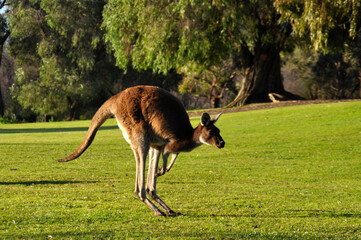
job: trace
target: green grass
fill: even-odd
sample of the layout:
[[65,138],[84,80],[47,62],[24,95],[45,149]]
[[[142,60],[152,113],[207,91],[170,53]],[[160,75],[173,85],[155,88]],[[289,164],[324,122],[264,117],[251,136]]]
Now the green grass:
[[[267,239],[356,239],[361,237],[361,102],[340,103],[300,106],[227,114],[223,115],[217,124],[226,143],[225,148],[221,150],[204,145],[190,153],[181,154],[170,172],[158,179],[158,193],[167,204],[184,215],[173,218],[156,217],[134,194],[135,164],[133,154],[113,119],[108,120],[98,133],[91,147],[77,160],[67,163],[59,163],[55,161],[73,152],[85,136],[89,121],[23,124],[0,124],[0,239],[99,239],[148,238],[171,239],[179,238],[212,239],[262,238]],[[191,121],[194,125],[198,123],[198,118]]]

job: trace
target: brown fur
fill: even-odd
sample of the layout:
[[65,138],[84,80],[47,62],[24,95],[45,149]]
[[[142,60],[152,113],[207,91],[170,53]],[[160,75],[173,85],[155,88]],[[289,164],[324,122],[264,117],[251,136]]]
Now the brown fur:
[[[74,153],[58,162],[66,162],[77,158],[89,147],[98,129],[111,115],[115,116],[117,122],[123,133],[124,137],[131,146],[135,156],[137,165],[136,188],[136,193],[141,200],[152,209],[156,215],[165,215],[146,197],[146,193],[162,207],[168,215],[176,215],[156,194],[156,176],[159,176],[170,170],[179,152],[187,152],[204,143],[220,148],[224,148],[224,142],[222,138],[219,134],[219,130],[214,125],[220,115],[212,119],[205,112],[202,117],[201,122],[194,130],[190,123],[189,118],[181,102],[167,91],[157,87],[147,86],[138,86],[127,89],[112,97],[107,101],[103,105],[94,116],[86,136],[82,143]],[[147,188],[144,187],[145,175],[145,162],[149,151],[150,165],[148,172]],[[157,175],[159,157],[162,152],[163,156],[163,166]],[[172,153],[172,160],[167,169],[167,158]]]

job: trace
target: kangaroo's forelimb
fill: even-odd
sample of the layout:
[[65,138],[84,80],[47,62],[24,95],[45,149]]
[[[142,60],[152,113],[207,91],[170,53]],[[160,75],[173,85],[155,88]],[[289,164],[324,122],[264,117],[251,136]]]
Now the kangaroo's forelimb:
[[171,160],[168,166],[167,165],[167,161],[170,154],[171,153],[163,153],[163,165],[159,170],[157,174],[157,176],[161,176],[165,174],[165,173],[170,171],[170,170],[174,164],[177,157],[179,153],[173,153],[172,156]]

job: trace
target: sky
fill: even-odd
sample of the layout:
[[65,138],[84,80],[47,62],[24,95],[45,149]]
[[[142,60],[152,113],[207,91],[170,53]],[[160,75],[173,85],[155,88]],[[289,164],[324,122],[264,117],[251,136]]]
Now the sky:
[[0,8],[0,14],[2,14],[6,11],[7,7],[8,6],[4,6],[1,10]]

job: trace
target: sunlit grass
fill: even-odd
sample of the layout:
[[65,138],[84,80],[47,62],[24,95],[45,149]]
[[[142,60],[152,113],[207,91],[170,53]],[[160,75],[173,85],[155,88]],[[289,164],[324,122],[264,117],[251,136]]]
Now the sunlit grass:
[[[361,238],[361,140],[361,102],[350,102],[290,107],[228,114],[224,114],[217,123],[226,142],[225,148],[221,150],[204,145],[190,153],[181,154],[170,172],[158,179],[158,193],[167,204],[184,215],[173,218],[158,218],[134,195],[135,163],[133,154],[113,119],[108,120],[98,133],[91,147],[78,160],[60,164],[56,160],[73,152],[84,138],[89,121],[23,124],[0,124],[0,239],[26,239],[67,238],[78,239],[159,238],[163,239],[186,238],[267,238],[290,239]],[[192,124],[198,124],[198,118],[192,118]]]

